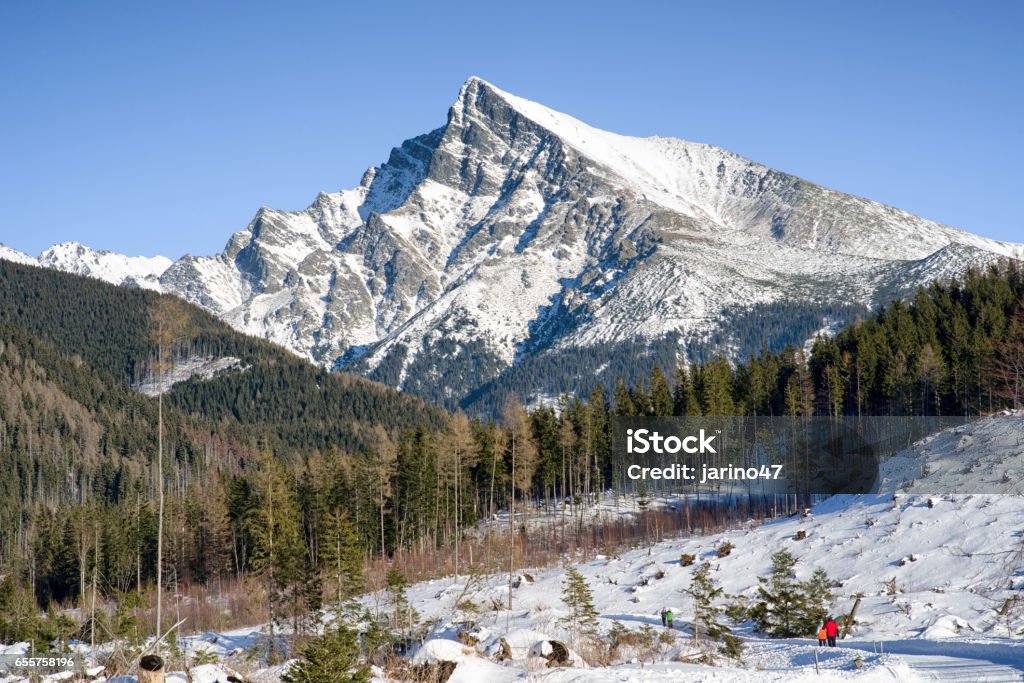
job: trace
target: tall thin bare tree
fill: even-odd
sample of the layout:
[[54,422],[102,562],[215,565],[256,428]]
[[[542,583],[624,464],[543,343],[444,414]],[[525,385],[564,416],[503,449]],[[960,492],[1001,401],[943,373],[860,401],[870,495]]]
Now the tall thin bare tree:
[[158,383],[158,426],[157,475],[158,510],[156,576],[156,608],[155,651],[160,654],[162,635],[162,610],[163,536],[165,500],[163,454],[164,446],[163,397],[166,387],[166,374],[171,363],[172,353],[176,345],[182,343],[188,332],[189,314],[183,303],[171,296],[160,296],[150,311],[152,336],[157,348],[157,355],[155,367]]

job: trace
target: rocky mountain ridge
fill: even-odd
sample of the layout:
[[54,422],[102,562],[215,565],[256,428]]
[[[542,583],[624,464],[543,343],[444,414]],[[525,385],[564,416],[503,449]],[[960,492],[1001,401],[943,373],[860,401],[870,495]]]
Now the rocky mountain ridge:
[[611,134],[472,78],[463,85],[444,126],[395,147],[386,163],[365,173],[358,188],[320,195],[303,211],[260,210],[247,227],[231,236],[222,254],[177,259],[132,259],[75,245],[56,245],[41,256],[39,264],[176,294],[211,311],[240,330],[265,337],[328,367],[351,369],[450,405],[478,399],[482,385],[495,392],[513,387],[527,400],[610,380],[607,374],[642,365],[645,348],[662,363],[679,356],[717,352],[743,354],[732,327],[757,325],[758,312],[779,305],[803,307],[819,330],[836,307],[853,315],[936,278],[949,278],[1004,257],[1024,257],[1024,246],[986,239],[802,180],[709,145],[662,137],[636,138]]

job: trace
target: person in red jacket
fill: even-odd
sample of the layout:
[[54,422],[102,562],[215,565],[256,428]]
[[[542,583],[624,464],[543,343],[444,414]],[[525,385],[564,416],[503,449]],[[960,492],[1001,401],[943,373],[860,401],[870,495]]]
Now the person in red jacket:
[[828,647],[836,647],[836,639],[838,635],[838,626],[832,617],[829,617],[824,626],[824,629],[827,637]]

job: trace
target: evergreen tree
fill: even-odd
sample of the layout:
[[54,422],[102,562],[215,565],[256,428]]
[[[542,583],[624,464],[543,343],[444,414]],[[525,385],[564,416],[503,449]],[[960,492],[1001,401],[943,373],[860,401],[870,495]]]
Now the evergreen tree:
[[280,678],[286,683],[369,683],[371,676],[369,668],[362,660],[357,635],[354,631],[342,625],[334,628],[328,628],[323,635],[314,639],[305,646],[299,659],[291,664]]
[[832,588],[832,581],[824,569],[819,567],[815,569],[810,579],[802,585],[806,598],[806,615],[804,619],[804,628],[809,627],[810,632],[816,630],[827,619],[833,599]]
[[346,511],[338,507],[325,514],[321,525],[319,544],[319,556],[328,585],[332,587],[335,610],[340,616],[348,601],[363,590],[363,550],[355,526]]
[[412,607],[407,595],[408,581],[398,569],[390,568],[386,576],[386,590],[388,606],[390,610],[388,618],[391,630],[401,632],[406,640],[409,639],[418,619],[418,614]]
[[700,403],[695,391],[693,382],[691,378],[692,372],[683,362],[676,367],[675,378],[675,387],[673,393],[673,416],[696,416],[701,414]]
[[694,602],[693,632],[695,644],[700,644],[702,635],[712,640],[720,640],[730,629],[719,622],[718,618],[725,610],[724,606],[719,603],[725,596],[723,588],[718,585],[711,573],[711,566],[709,562],[705,562],[694,572],[689,588],[682,590],[686,594],[690,595]]
[[620,375],[616,380],[614,393],[615,415],[622,416],[633,416],[641,414],[634,402],[633,396],[626,386],[623,378]]
[[832,600],[831,580],[823,569],[817,568],[808,582],[801,582],[796,579],[795,568],[798,559],[783,548],[772,555],[772,574],[768,577],[759,577],[758,598],[760,602],[750,611],[757,629],[774,637],[799,637],[813,634],[820,627],[828,613],[828,608]]
[[563,583],[562,602],[569,608],[569,613],[558,621],[568,627],[571,639],[575,642],[580,637],[590,637],[596,635],[597,629],[597,618],[598,613],[594,605],[592,592],[585,579],[580,572],[571,566],[567,571]]
[[293,640],[300,636],[297,619],[305,613],[303,606],[306,573],[305,552],[300,527],[300,514],[296,503],[294,483],[283,465],[270,454],[264,454],[260,460],[258,488],[260,500],[249,519],[249,529],[254,541],[252,564],[254,575],[261,579],[266,593],[269,619],[268,659],[275,660],[277,656],[277,647],[275,626],[283,626],[291,621],[293,629]]
[[758,630],[774,637],[794,637],[808,635],[810,631],[802,627],[805,610],[805,598],[802,588],[795,575],[796,557],[783,548],[772,555],[772,569],[770,577],[759,577],[758,597],[760,601],[752,610],[752,616]]
[[665,377],[660,367],[656,364],[652,369],[649,383],[651,412],[656,416],[669,416],[673,415],[673,400],[672,395]]
[[709,363],[703,370],[701,374],[701,402],[703,406],[703,414],[711,416],[729,416],[735,414],[735,405],[732,393],[733,372],[726,359],[720,356]]

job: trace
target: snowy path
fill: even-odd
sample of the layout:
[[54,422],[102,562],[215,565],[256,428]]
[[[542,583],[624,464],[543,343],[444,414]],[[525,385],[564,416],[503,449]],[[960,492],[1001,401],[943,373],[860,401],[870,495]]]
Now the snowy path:
[[[914,671],[939,681],[969,681],[973,683],[1024,681],[1024,648],[1017,645],[988,642],[963,642],[920,640],[884,641],[884,653],[899,655]],[[877,643],[852,641],[843,643],[843,647],[873,652],[877,647]]]

